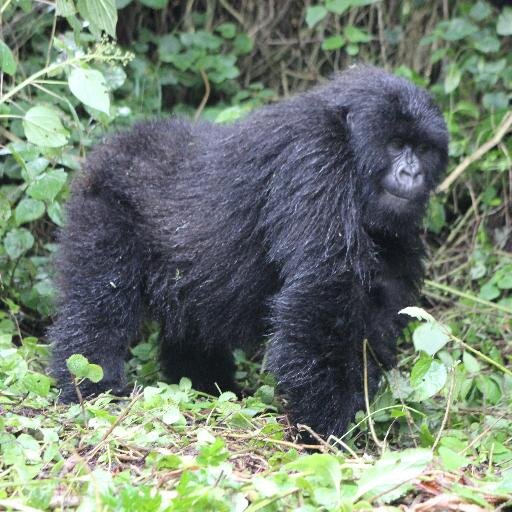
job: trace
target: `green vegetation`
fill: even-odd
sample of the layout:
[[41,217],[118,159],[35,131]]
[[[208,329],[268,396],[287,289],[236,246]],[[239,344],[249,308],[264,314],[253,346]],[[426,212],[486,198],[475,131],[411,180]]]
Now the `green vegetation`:
[[[413,510],[504,510],[512,506],[512,109],[512,7],[496,8],[486,1],[430,2],[426,1],[318,0],[311,2],[195,0],[58,0],[54,3],[28,0],[3,0],[0,10],[0,276],[0,510],[183,511],[366,510],[382,505],[397,511],[399,504]],[[49,354],[44,333],[53,311],[54,295],[50,264],[71,178],[90,148],[105,132],[122,129],[140,118],[173,112],[227,123],[261,104],[307,87],[333,71],[360,60],[387,67],[431,90],[444,111],[452,137],[450,170],[430,208],[425,230],[429,257],[423,303],[404,310],[412,319],[401,343],[398,369],[389,372],[377,399],[357,415],[355,426],[342,438],[304,446],[285,419],[270,376],[261,373],[258,361],[237,351],[240,384],[257,391],[240,401],[228,391],[213,397],[195,392],[186,378],[178,386],[160,383],[155,329],[149,326],[147,338],[133,349],[127,369],[138,383],[129,399],[106,395],[72,406],[56,405],[57,392],[45,372]],[[77,354],[67,362],[78,389],[83,379],[100,380],[103,370]]]

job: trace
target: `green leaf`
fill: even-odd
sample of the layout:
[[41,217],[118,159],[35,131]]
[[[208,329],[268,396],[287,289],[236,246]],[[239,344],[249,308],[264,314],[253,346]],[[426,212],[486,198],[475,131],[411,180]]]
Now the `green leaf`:
[[22,448],[23,452],[23,456],[29,461],[36,462],[40,461],[41,447],[36,439],[28,434],[22,433],[17,437],[16,441],[18,445]]
[[512,289],[512,265],[508,265],[498,271],[496,275],[496,283],[499,288],[505,290]]
[[432,358],[422,351],[418,360],[411,369],[410,380],[411,385],[415,388],[421,385],[423,376],[427,373],[430,367],[432,362]]
[[11,206],[9,201],[4,197],[0,196],[0,230],[2,230],[11,216],[12,212],[11,211]]
[[168,0],[140,0],[140,2],[144,5],[153,9],[162,9],[166,7],[167,6]]
[[103,74],[108,90],[111,91],[118,89],[125,83],[127,76],[125,72],[121,66],[110,66],[106,68]]
[[344,28],[344,35],[348,41],[355,44],[360,43],[364,43],[368,42],[372,40],[372,36],[368,34],[360,29],[352,25],[350,25]]
[[13,55],[9,47],[0,39],[0,70],[6,73],[11,76],[15,74],[16,69],[17,65]]
[[64,217],[61,203],[57,202],[52,202],[47,208],[47,212],[49,217],[54,223],[61,227],[64,225]]
[[74,4],[72,0],[56,0],[56,14],[59,16],[66,17],[74,15],[76,11]]
[[233,105],[233,106],[222,109],[215,118],[215,122],[220,123],[229,123],[241,118],[249,112],[250,107],[246,105]]
[[80,354],[74,354],[68,358],[67,357],[66,363],[67,367],[71,374],[72,374],[76,377],[80,378],[84,378],[88,376],[89,367],[89,363],[86,357]]
[[236,25],[233,23],[229,22],[225,22],[216,27],[215,30],[220,33],[223,38],[228,39],[233,39],[236,35]]
[[443,203],[439,199],[432,197],[429,203],[426,221],[425,223],[427,228],[434,233],[439,234],[445,225],[446,221],[445,209]]
[[350,0],[327,0],[325,6],[328,11],[339,15],[343,14],[348,8],[352,6],[353,2]]
[[326,38],[322,43],[322,49],[325,50],[335,50],[341,48],[345,43],[345,42],[344,38],[340,35],[336,35]]
[[184,417],[181,413],[177,405],[171,405],[166,409],[161,418],[162,422],[167,425],[180,424],[186,424],[186,421]]
[[444,83],[444,91],[448,94],[454,91],[459,85],[462,75],[461,70],[453,63],[448,69],[447,75],[446,75]]
[[445,365],[436,360],[431,359],[428,355],[423,353],[418,362],[416,363],[411,372],[411,384],[415,390],[411,401],[423,401],[437,394],[445,385],[447,378],[447,371]]
[[250,53],[253,47],[253,42],[251,38],[245,33],[241,33],[236,36],[233,43],[233,47],[234,51],[237,55],[241,55]]
[[8,256],[9,256],[11,260],[16,260],[33,246],[34,242],[34,237],[26,228],[19,228],[17,229],[13,229],[7,233],[4,239],[4,247]]
[[487,110],[494,111],[504,110],[507,109],[509,102],[508,95],[501,91],[496,92],[489,92],[484,94],[482,102],[483,105]]
[[158,39],[158,54],[160,61],[165,62],[172,62],[173,57],[175,57],[179,52],[181,48],[181,43],[175,35],[171,34],[166,34]]
[[441,36],[446,40],[450,41],[454,41],[462,39],[468,36],[473,34],[478,31],[478,27],[465,19],[461,18],[454,18],[449,21],[440,23],[439,26]]
[[203,30],[201,30],[194,32],[185,32],[180,34],[180,40],[183,45],[189,47],[195,47],[207,50],[211,50],[214,51],[219,50],[223,42],[221,38],[215,35],[210,33]]
[[254,396],[259,398],[263,403],[268,405],[272,404],[272,403],[274,399],[274,387],[273,387],[269,385],[261,385],[254,394]]
[[312,28],[322,20],[328,13],[327,9],[321,5],[317,5],[313,6],[309,6],[306,11],[306,23],[310,29]]
[[326,486],[332,487],[339,490],[342,477],[340,463],[335,456],[328,454],[312,454],[298,459],[287,464],[285,468],[302,472],[306,472],[317,476],[322,482]]
[[353,56],[357,55],[359,52],[359,46],[356,44],[350,44],[346,46],[346,51],[348,55]]
[[501,13],[498,18],[497,26],[496,30],[499,35],[506,36],[512,35],[512,7],[505,7]]
[[447,344],[450,339],[450,333],[447,327],[437,322],[426,322],[416,328],[413,334],[413,341],[416,350],[425,352],[431,356],[435,354]]
[[459,454],[453,450],[449,448],[443,446],[439,448],[438,452],[442,462],[444,469],[448,471],[455,471],[470,464],[471,464],[471,460]]
[[67,178],[65,171],[61,169],[47,172],[39,176],[31,183],[27,189],[27,194],[35,199],[51,202],[55,198],[66,182]]
[[32,143],[41,147],[60,147],[66,144],[69,135],[67,131],[62,125],[57,111],[52,108],[44,106],[35,106],[27,111],[23,119],[23,125],[26,137]]
[[484,53],[492,53],[500,51],[500,40],[496,37],[489,35],[484,36],[476,38],[474,42],[475,48]]
[[419,320],[425,320],[431,322],[435,322],[435,318],[429,313],[422,308],[411,306],[402,309],[397,313],[401,314],[405,314]]
[[479,293],[479,297],[487,301],[491,301],[499,297],[501,293],[495,282],[492,279],[482,286]]
[[103,370],[101,366],[96,364],[88,364],[87,372],[86,376],[91,382],[96,383],[102,380],[104,375]]
[[491,13],[491,9],[487,3],[483,1],[477,1],[470,10],[469,15],[477,21],[481,21],[488,17]]
[[45,210],[45,204],[41,201],[29,198],[23,198],[18,204],[15,210],[15,220],[17,225],[19,226],[25,223],[30,222],[39,218],[44,214]]
[[132,3],[133,0],[116,0],[116,6],[118,10],[122,9],[131,3]]
[[365,496],[369,498],[375,496],[379,496],[385,503],[399,498],[410,489],[412,480],[418,477],[425,470],[432,460],[432,450],[421,448],[414,449],[407,449],[400,452],[385,452],[380,460],[363,472],[358,483],[357,497]]
[[229,452],[226,450],[224,441],[220,438],[216,438],[212,443],[207,443],[200,447],[198,455],[196,459],[199,464],[207,466],[215,466],[225,461],[229,456]]
[[39,396],[44,397],[48,396],[51,382],[49,378],[45,375],[36,372],[32,372],[26,374],[23,379],[23,384],[28,391],[36,394]]
[[90,23],[91,30],[95,35],[99,35],[103,31],[115,39],[116,34],[115,30],[118,18],[115,0],[78,0],[77,5],[78,10],[81,16]]
[[468,373],[474,374],[478,374],[481,370],[481,366],[479,362],[472,354],[467,351],[466,350],[463,354],[463,363],[465,368]]
[[71,91],[81,102],[90,107],[103,112],[108,115],[110,111],[110,100],[105,79],[101,72],[92,69],[74,68],[71,73],[68,80],[68,84]]
[[478,375],[476,379],[476,384],[478,389],[482,394],[486,403],[494,405],[498,403],[502,396],[500,388],[493,378],[485,375]]

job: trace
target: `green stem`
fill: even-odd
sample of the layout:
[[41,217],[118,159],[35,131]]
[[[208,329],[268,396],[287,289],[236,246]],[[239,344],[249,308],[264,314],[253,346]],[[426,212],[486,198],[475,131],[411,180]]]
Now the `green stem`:
[[512,309],[506,307],[480,298],[468,293],[460,291],[456,289],[449,286],[445,285],[429,280],[425,280],[425,284],[430,287],[438,289],[459,297],[464,298],[473,302],[484,305],[491,308],[501,311],[507,314],[512,315]]
[[6,1],[2,6],[0,10],[0,14],[3,14],[6,9],[7,9],[11,2],[11,0],[6,0]]
[[476,349],[467,344],[459,338],[451,334],[451,338],[458,343],[465,349],[473,353],[486,362],[491,365],[495,367],[507,375],[512,376],[512,371],[492,359]]
[[87,62],[93,59],[102,59],[101,55],[94,53],[88,55],[84,55],[72,58],[62,62],[58,62],[44,68],[36,72],[11,89],[0,98],[0,105],[6,102],[24,88],[46,74],[51,73],[63,67],[80,62]]

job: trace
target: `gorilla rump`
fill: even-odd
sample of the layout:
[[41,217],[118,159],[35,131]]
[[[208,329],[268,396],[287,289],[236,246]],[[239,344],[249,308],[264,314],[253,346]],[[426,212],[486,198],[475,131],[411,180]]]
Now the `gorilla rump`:
[[84,396],[108,389],[119,391],[125,387],[124,362],[129,344],[137,338],[143,318],[157,320],[161,327],[161,365],[171,382],[188,375],[196,388],[210,392],[235,388],[232,347],[262,341],[268,335],[267,366],[275,375],[293,421],[307,424],[323,435],[342,433],[358,409],[364,408],[362,342],[367,338],[380,363],[368,358],[369,391],[375,391],[381,367],[394,365],[396,339],[405,324],[396,312],[416,301],[422,276],[420,226],[427,200],[447,162],[448,133],[442,116],[429,95],[409,82],[372,67],[361,66],[347,70],[324,85],[257,111],[235,124],[220,125],[173,119],[137,124],[131,131],[113,136],[91,154],[75,184],[67,210],[67,226],[61,234],[58,264],[60,297],[58,315],[49,335],[54,342],[53,374],[58,378],[64,401],[77,400],[64,360],[73,353],[81,353],[104,368],[105,377],[99,384],[83,383]]

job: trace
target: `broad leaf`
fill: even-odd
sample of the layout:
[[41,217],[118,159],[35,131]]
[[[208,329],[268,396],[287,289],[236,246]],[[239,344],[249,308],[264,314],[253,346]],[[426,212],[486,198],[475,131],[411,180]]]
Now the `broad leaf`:
[[92,33],[99,35],[103,31],[115,38],[116,35],[115,30],[118,18],[115,0],[78,0],[77,5],[78,10],[81,16],[89,22]]
[[44,106],[35,106],[27,111],[23,119],[23,125],[26,137],[32,143],[41,147],[60,147],[66,144],[68,137],[68,132],[63,126],[56,110],[52,108]]
[[86,357],[80,354],[73,354],[66,360],[66,364],[69,371],[75,376],[79,378],[87,377],[89,368],[89,363]]
[[318,23],[326,16],[328,12],[326,8],[320,5],[314,5],[316,6],[311,6],[307,8],[306,13],[306,22],[309,28],[312,28]]
[[450,333],[447,327],[437,322],[426,322],[416,328],[413,334],[413,340],[416,351],[423,351],[432,356],[445,346],[448,342],[450,338]]
[[345,42],[344,38],[340,35],[335,35],[325,39],[322,44],[322,49],[327,50],[335,50],[341,48],[345,43]]
[[444,83],[444,91],[448,94],[454,91],[459,85],[462,75],[460,69],[453,63],[449,68]]
[[55,198],[66,182],[67,178],[65,171],[61,169],[50,171],[42,174],[35,179],[27,189],[27,194],[34,199],[42,200],[50,202]]
[[81,102],[90,107],[103,112],[108,115],[110,111],[110,100],[105,79],[101,72],[91,69],[75,68],[71,73],[68,80],[68,84],[71,91]]
[[499,35],[506,36],[512,35],[512,7],[505,7],[498,18],[497,27],[497,32]]
[[44,214],[45,210],[45,204],[41,201],[29,198],[25,198],[20,201],[15,210],[15,221],[18,226],[28,222],[30,222],[39,218]]
[[364,471],[359,481],[357,493],[358,497],[364,496],[368,497],[379,496],[385,503],[397,499],[410,489],[411,481],[420,475],[427,467],[432,459],[432,454],[431,450],[420,448],[414,449],[409,449],[399,452],[387,452],[383,454],[382,458],[371,467]]
[[411,384],[415,390],[411,401],[423,401],[433,396],[443,388],[447,379],[447,371],[445,365],[436,360],[430,358],[427,354],[423,354],[419,361],[416,363],[411,372]]
[[12,76],[16,70],[16,62],[12,53],[9,47],[0,39],[0,70]]
[[13,260],[17,259],[32,247],[34,243],[34,237],[27,229],[23,228],[13,229],[7,233],[4,239],[4,247],[8,256]]

